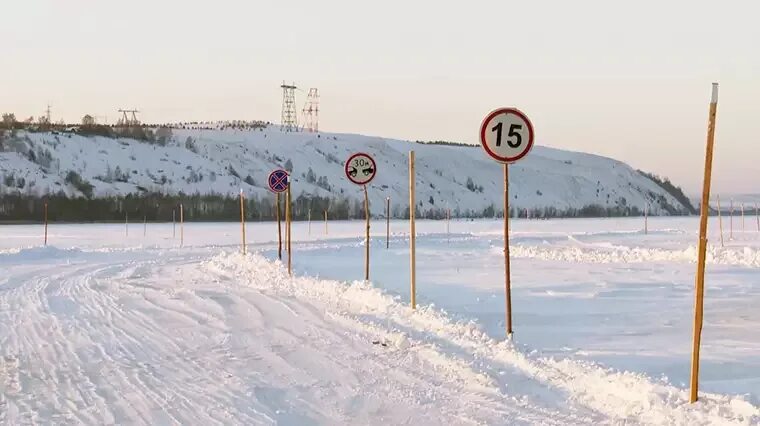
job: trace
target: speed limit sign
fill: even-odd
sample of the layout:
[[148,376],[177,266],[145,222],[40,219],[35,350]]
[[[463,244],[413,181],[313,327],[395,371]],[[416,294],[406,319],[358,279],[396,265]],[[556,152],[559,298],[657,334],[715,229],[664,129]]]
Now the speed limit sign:
[[480,143],[488,155],[497,161],[503,163],[513,163],[525,157],[532,148],[534,140],[534,132],[532,124],[526,115],[521,111],[515,108],[500,108],[489,113],[481,124],[480,133]]

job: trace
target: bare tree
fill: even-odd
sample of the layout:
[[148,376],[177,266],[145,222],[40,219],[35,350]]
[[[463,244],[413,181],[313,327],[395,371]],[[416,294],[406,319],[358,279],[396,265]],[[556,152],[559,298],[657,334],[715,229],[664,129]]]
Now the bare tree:
[[11,128],[11,130],[16,122],[16,118],[14,113],[6,113],[2,115],[2,120],[5,127]]
[[82,121],[82,123],[81,121],[83,127],[91,127],[95,126],[96,122],[94,117],[88,114],[84,116],[83,115]]

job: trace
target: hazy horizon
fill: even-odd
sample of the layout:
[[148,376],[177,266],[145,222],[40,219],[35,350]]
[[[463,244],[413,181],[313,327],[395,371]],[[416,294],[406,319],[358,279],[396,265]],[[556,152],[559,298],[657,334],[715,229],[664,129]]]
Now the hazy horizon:
[[562,2],[483,2],[465,7],[456,3],[425,4],[394,1],[370,4],[336,1],[258,4],[237,0],[206,2],[134,0],[130,5],[90,0],[31,0],[4,5],[0,34],[6,42],[0,74],[0,112],[14,112],[19,120],[42,115],[49,102],[53,107],[53,118],[77,123],[85,113],[115,122],[118,108],[139,108],[144,122],[244,119],[280,122],[281,81],[294,82],[304,90],[296,93],[299,112],[310,86],[320,88],[320,130],[416,140],[446,140],[476,144],[479,122],[490,110],[502,106],[517,106],[533,120],[538,145],[608,156],[668,178],[691,194],[700,193],[704,160],[706,122],[711,82],[720,83],[712,193],[757,193],[754,182],[760,181],[754,139],[760,131],[760,123],[755,117],[760,109],[760,56],[756,52],[760,29],[753,21],[760,9],[758,2],[735,1],[716,4],[703,1],[666,3],[650,1],[626,4],[591,1],[569,4]]

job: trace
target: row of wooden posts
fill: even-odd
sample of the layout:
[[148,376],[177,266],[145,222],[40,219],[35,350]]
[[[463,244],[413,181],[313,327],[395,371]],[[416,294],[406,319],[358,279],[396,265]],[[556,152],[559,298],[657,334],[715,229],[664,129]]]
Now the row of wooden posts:
[[[410,214],[410,253],[411,307],[416,310],[416,241],[415,214]],[[370,218],[369,199],[366,185],[363,185],[365,218],[365,260],[364,277],[368,282],[370,275]],[[285,210],[286,244],[288,272],[292,276],[291,227],[292,222],[291,207],[291,188],[289,183],[285,192],[286,201]],[[415,173],[414,166],[415,160],[414,151],[409,151],[409,202],[410,212],[414,212],[415,202]],[[241,248],[243,254],[247,254],[245,203],[245,196],[241,189],[240,196]],[[276,218],[278,225],[278,258],[282,261],[282,234],[280,213],[281,209],[281,200],[280,193],[276,193]],[[390,197],[386,197],[386,250],[390,244]],[[328,232],[328,211],[324,210],[325,236]],[[308,223],[309,235],[311,232],[311,210],[308,210]],[[446,217],[447,225],[447,234],[449,231],[450,212],[448,208]]]
[[[724,245],[723,224],[720,203],[720,198],[718,195],[717,200],[717,208],[719,220],[720,236],[721,247],[725,246]],[[733,228],[734,209],[733,200],[731,200],[729,212],[729,239],[733,240]],[[757,203],[755,203],[756,222],[757,232],[760,232],[760,209]],[[742,232],[746,232],[745,223],[745,213],[744,202],[740,206],[742,228]]]
[[[717,202],[717,214],[719,222],[719,231],[721,247],[724,247],[724,235],[722,214],[720,200],[719,196],[716,198]],[[734,212],[733,200],[731,200],[729,212],[729,240],[733,240],[734,236],[733,234],[734,230],[733,222]],[[760,232],[760,207],[758,203],[754,203],[755,210],[756,226],[757,232]],[[740,206],[742,232],[746,232],[745,221],[745,206],[743,202]],[[648,214],[649,204],[647,203],[644,210],[644,230],[645,234],[648,234]]]
[[[179,203],[180,221],[180,247],[184,247],[184,213],[183,204]],[[48,217],[48,204],[46,201],[44,204],[44,245],[47,246],[48,240],[48,226],[49,222]],[[176,210],[172,211],[173,234],[173,238],[176,238]],[[125,215],[125,233],[128,238],[129,235],[129,221],[128,212]],[[147,236],[147,217],[144,216],[144,236]]]

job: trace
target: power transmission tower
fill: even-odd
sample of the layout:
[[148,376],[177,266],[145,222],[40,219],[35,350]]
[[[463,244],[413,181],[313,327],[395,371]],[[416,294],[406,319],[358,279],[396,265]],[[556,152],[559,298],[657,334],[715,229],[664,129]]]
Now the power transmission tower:
[[[133,109],[131,110],[119,109],[118,112],[122,113],[122,117],[117,124],[124,126],[130,127],[131,126],[138,126],[140,123],[136,115],[140,111]],[[131,113],[131,117],[127,115]]]
[[283,80],[281,87],[283,90],[281,125],[281,130],[288,131],[298,131],[297,117],[295,107],[295,89],[297,88],[294,83],[287,86]]
[[319,94],[317,88],[310,88],[307,96],[307,100],[302,112],[304,119],[304,127],[310,132],[318,132],[319,122]]

